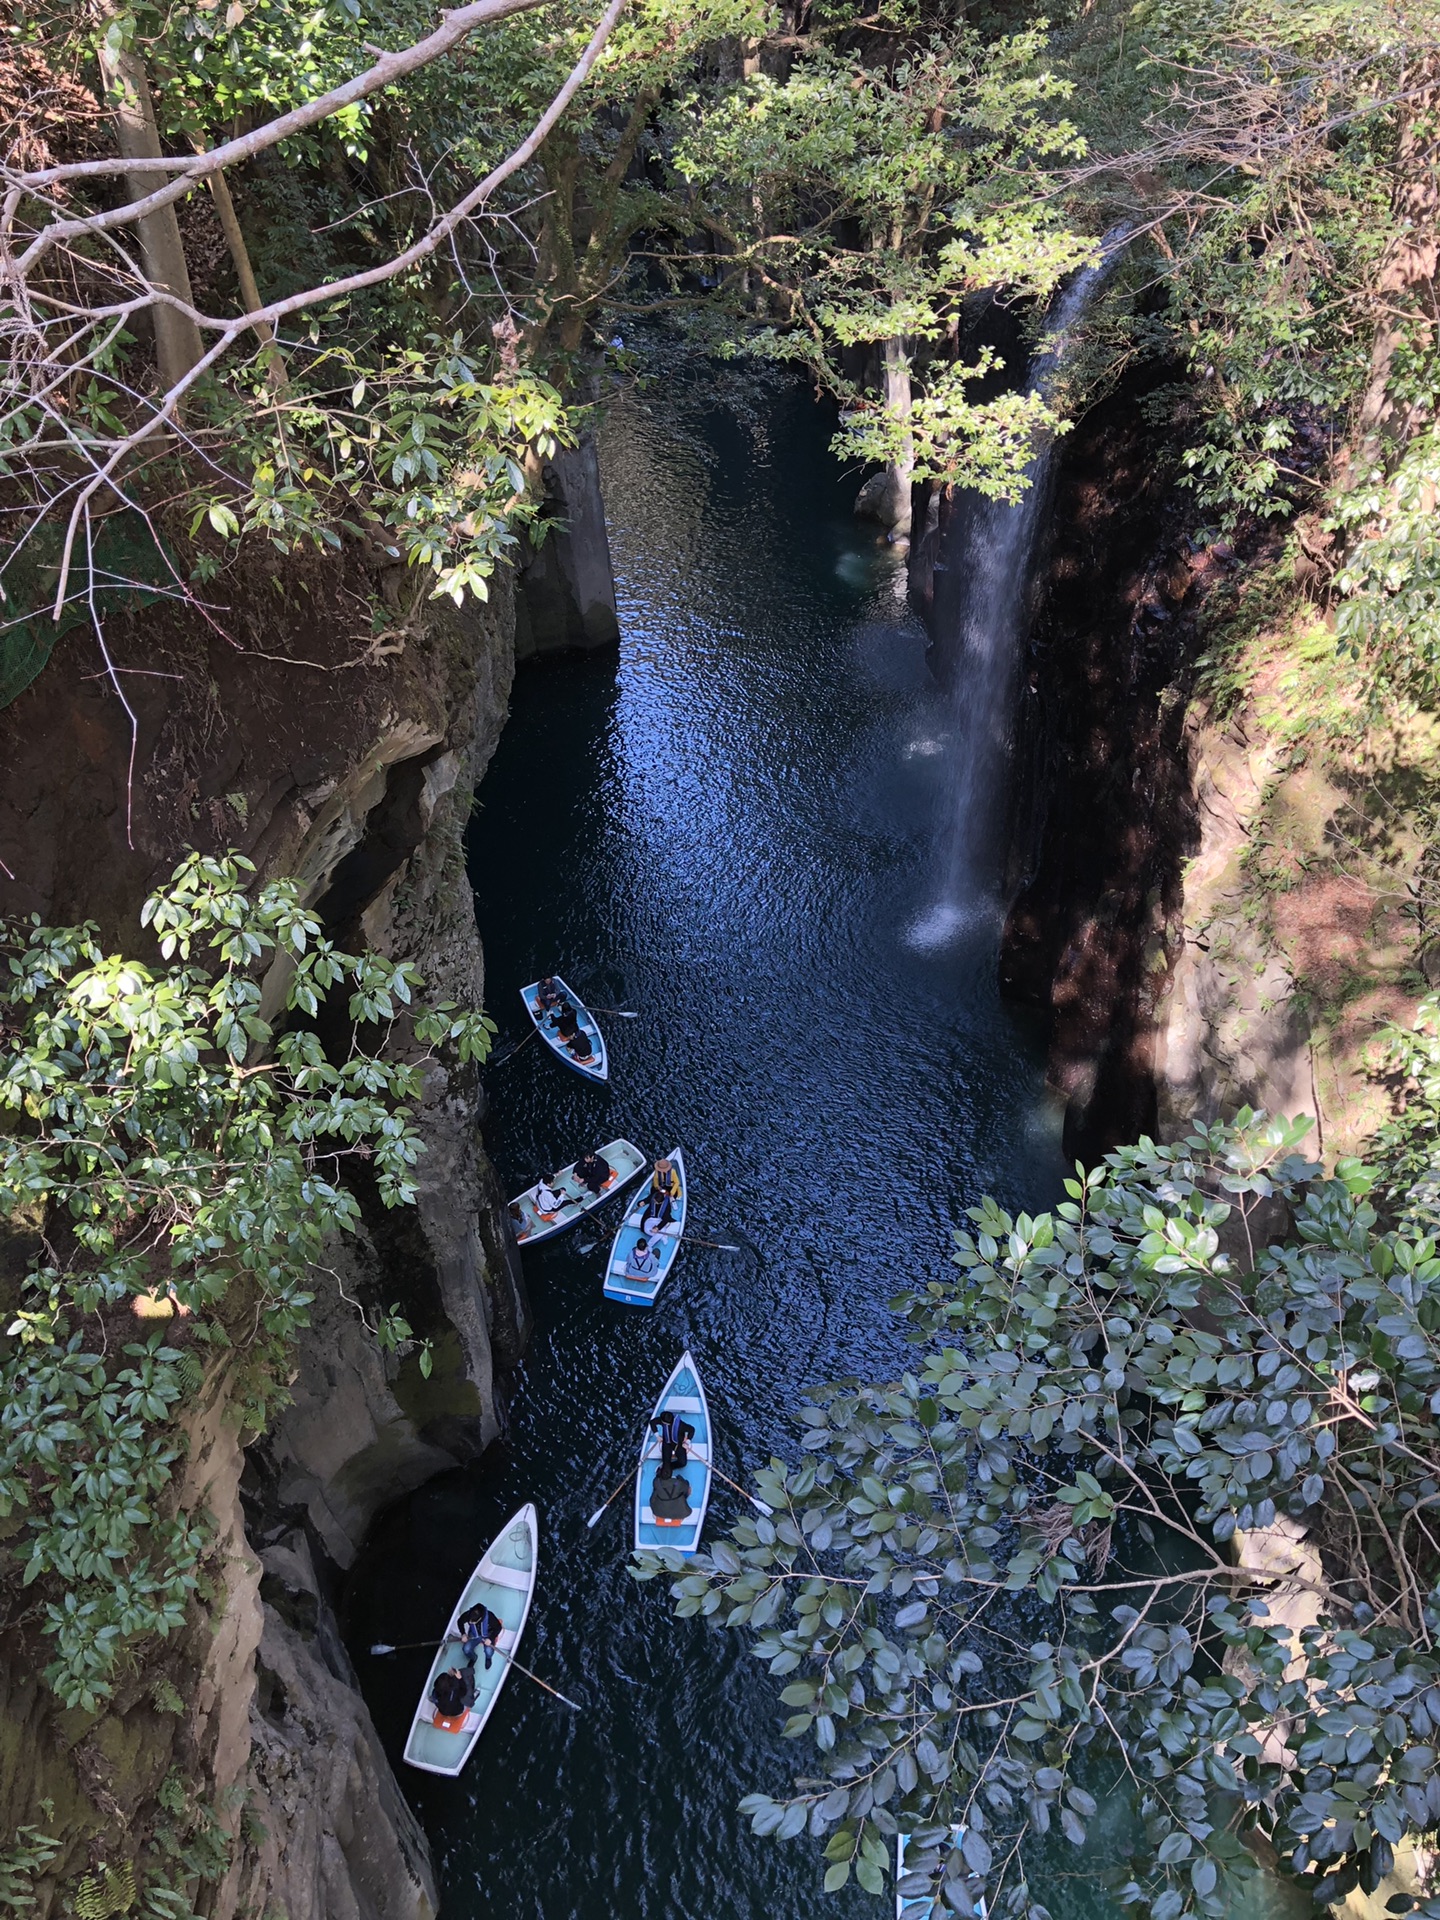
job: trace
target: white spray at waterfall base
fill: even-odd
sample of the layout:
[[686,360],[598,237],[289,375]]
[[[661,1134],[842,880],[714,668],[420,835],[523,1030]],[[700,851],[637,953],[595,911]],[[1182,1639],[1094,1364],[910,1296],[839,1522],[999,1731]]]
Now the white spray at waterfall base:
[[[1014,505],[974,496],[961,524],[949,535],[936,601],[937,644],[946,656],[955,719],[951,735],[955,777],[944,803],[939,884],[935,898],[913,920],[905,933],[908,946],[931,954],[997,931],[1002,913],[999,891],[1004,817],[1012,742],[1020,651],[1028,624],[1029,586],[1037,535],[1047,504],[1056,441],[1048,437],[1038,448],[1028,470],[1028,489]],[[1099,289],[1124,241],[1118,232],[1105,237],[1099,262],[1077,274],[1056,300],[1029,370],[1028,390],[1044,395],[1054,380],[1075,327]]]

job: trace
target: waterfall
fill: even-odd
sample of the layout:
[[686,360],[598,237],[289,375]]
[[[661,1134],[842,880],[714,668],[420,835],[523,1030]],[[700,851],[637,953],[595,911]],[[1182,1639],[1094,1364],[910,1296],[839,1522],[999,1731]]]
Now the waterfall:
[[[1028,467],[1028,488],[1015,505],[975,497],[963,522],[948,538],[935,599],[936,645],[945,657],[952,707],[949,743],[954,772],[942,835],[942,874],[937,896],[917,917],[908,931],[908,944],[924,952],[947,948],[972,932],[993,930],[1000,913],[1001,834],[1007,790],[1020,653],[1028,623],[1028,588],[1037,534],[1048,500],[1055,441],[1047,438]],[[1100,261],[1076,275],[1055,300],[1029,371],[1029,391],[1044,394],[1063,358],[1069,336],[1105,278],[1117,250],[1107,234]]]

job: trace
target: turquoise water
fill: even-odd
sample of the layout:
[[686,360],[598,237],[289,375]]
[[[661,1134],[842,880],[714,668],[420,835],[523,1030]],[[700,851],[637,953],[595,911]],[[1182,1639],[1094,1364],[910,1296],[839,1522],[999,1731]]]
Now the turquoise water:
[[[522,1658],[584,1706],[574,1715],[517,1675],[457,1782],[400,1771],[434,1845],[448,1915],[558,1920],[845,1920],[886,1910],[855,1890],[827,1900],[814,1848],[757,1841],[734,1808],[747,1789],[780,1789],[806,1756],[781,1741],[774,1688],[742,1643],[672,1619],[662,1593],[626,1578],[631,1505],[623,1495],[593,1533],[584,1520],[635,1459],[642,1418],[687,1345],[702,1370],[722,1472],[790,1447],[786,1410],[809,1382],[897,1368],[903,1345],[885,1303],[903,1286],[943,1270],[951,1225],[987,1189],[1011,1205],[1045,1204],[1059,1188],[1058,1119],[1044,1091],[1039,1036],[994,993],[995,916],[979,901],[935,932],[965,713],[931,678],[923,633],[904,608],[895,560],[848,513],[854,489],[828,458],[826,417],[796,395],[753,426],[631,405],[609,423],[603,452],[625,632],[619,655],[535,663],[518,675],[511,719],[481,793],[468,852],[487,964],[487,1001],[509,1036],[526,1030],[518,987],[555,968],[596,1006],[637,1010],[639,1020],[605,1018],[612,1083],[593,1087],[534,1045],[489,1072],[488,1144],[511,1193],[589,1145],[624,1134],[652,1153],[682,1145],[691,1183],[690,1237],[653,1310],[602,1301],[604,1258],[621,1206],[524,1257],[536,1329],[516,1388],[509,1439],[478,1466],[432,1482],[381,1519],[349,1596],[351,1646],[439,1631],[482,1544],[524,1499],[540,1507],[540,1581]],[[357,1655],[381,1732],[398,1742],[425,1672],[424,1654],[368,1663]],[[1076,1889],[1051,1903],[1069,1916],[1098,1911]],[[710,1530],[735,1512],[723,1485],[712,1501]],[[743,1245],[740,1255],[699,1247],[695,1236]]]

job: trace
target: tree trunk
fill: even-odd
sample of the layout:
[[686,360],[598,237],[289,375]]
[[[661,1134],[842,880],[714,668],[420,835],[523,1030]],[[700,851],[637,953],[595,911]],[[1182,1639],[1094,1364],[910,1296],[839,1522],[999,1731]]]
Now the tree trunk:
[[[102,39],[99,56],[108,103],[113,113],[121,159],[154,159],[162,156],[154,107],[144,63],[134,51],[115,51]],[[151,284],[189,305],[194,304],[176,210],[174,203],[145,216],[136,223],[144,272]],[[168,391],[196,365],[203,352],[198,326],[187,316],[162,301],[151,308],[161,391]],[[126,191],[132,201],[145,197],[160,184],[160,176],[146,171],[125,175]],[[101,20],[116,18],[112,0],[101,0]]]
[[909,426],[912,398],[910,363],[904,338],[891,336],[883,341],[883,392],[886,411],[905,425],[899,457],[887,466],[887,486],[884,518],[892,528],[892,539],[908,538],[911,530],[914,457]]
[[1351,461],[1360,473],[1377,464],[1389,464],[1414,429],[1413,406],[1391,391],[1391,379],[1395,358],[1409,338],[1429,345],[1436,326],[1436,271],[1440,261],[1440,54],[1429,50],[1407,75],[1407,91],[1416,90],[1406,107],[1397,156],[1393,197],[1395,232],[1383,255],[1374,295],[1380,311],[1367,386],[1357,418]]
[[[223,170],[217,170],[206,177],[237,276],[243,312],[255,312],[263,305],[243,232]],[[288,384],[284,359],[276,342],[274,330],[268,321],[257,321],[254,330],[262,342],[262,356],[272,391],[278,395],[284,392]],[[205,150],[196,142],[197,151]]]

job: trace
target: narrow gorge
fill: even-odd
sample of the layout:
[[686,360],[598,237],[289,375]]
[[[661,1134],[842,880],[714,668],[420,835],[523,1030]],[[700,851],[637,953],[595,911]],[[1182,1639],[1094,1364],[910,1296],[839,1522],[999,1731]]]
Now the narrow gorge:
[[[0,1903],[26,1920],[602,1920],[860,1920],[1159,1920],[1440,1919],[1440,941],[1440,543],[1440,95],[1435,4],[1271,15],[1243,0],[1002,8],[484,0],[432,17],[381,0],[49,1],[2,10],[0,240]],[[565,1170],[633,1143],[656,1180],[626,1242],[613,1157],[563,1237]],[[653,1237],[676,1251],[644,1307],[601,1291]],[[476,1562],[530,1508],[537,1548],[497,1585]],[[692,1552],[668,1546],[656,1474],[701,1528]],[[416,1765],[415,1731],[472,1742],[450,1770]],[[552,1015],[521,992],[556,975]]]

